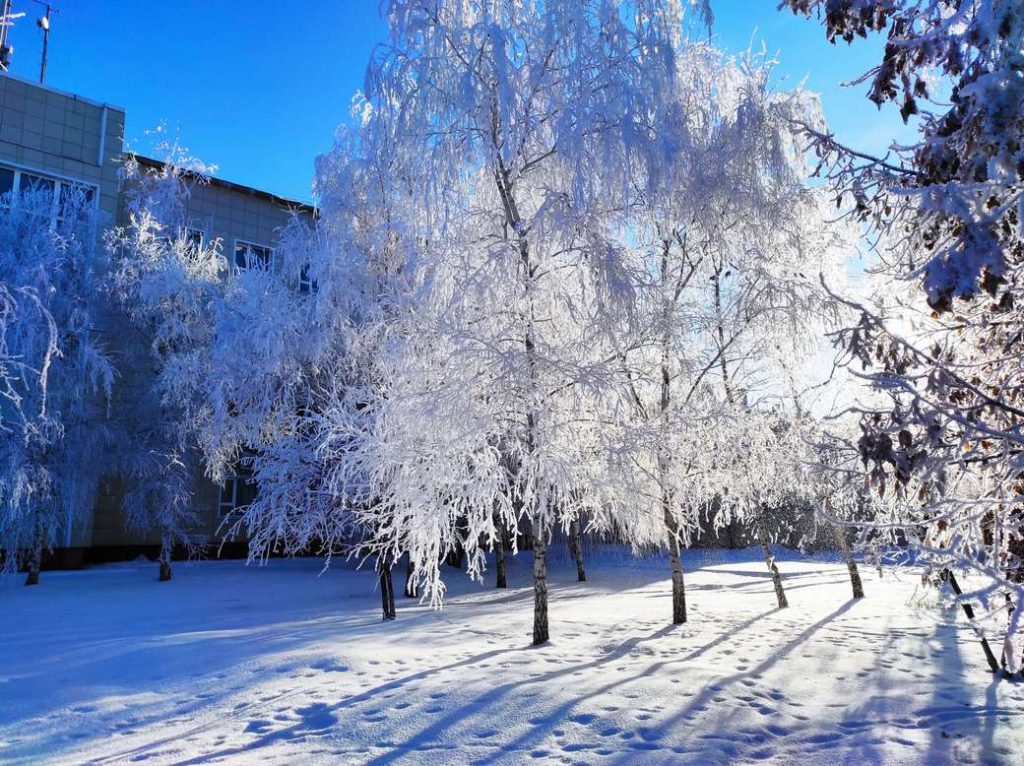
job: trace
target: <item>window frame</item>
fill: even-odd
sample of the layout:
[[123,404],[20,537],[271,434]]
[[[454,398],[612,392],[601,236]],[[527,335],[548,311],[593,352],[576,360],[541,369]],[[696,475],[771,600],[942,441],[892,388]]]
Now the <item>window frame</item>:
[[318,280],[311,275],[312,265],[308,263],[301,267],[299,274],[298,286],[299,294],[309,296],[318,292],[319,288]]
[[268,245],[239,238],[233,240],[234,245],[232,251],[232,265],[233,273],[237,274],[246,271],[255,270],[250,266],[241,267],[238,263],[238,252],[239,246],[243,246],[251,252],[253,248],[258,248],[267,252],[268,258],[264,270],[270,272],[276,271],[276,249]]
[[99,185],[62,175],[44,171],[34,168],[4,161],[0,163],[0,168],[13,172],[12,186],[9,201],[5,203],[0,200],[0,212],[16,210],[21,193],[21,180],[23,175],[34,176],[53,183],[52,199],[48,217],[51,228],[55,228],[61,220],[60,209],[60,203],[64,187],[79,187],[85,189],[90,196],[89,207],[92,213],[97,213],[99,202]]
[[[220,483],[218,487],[218,517],[223,518],[229,516],[238,511],[238,484],[241,479],[239,475],[233,475],[225,478],[224,482]],[[224,497],[225,493],[225,487],[229,485],[231,488],[231,497],[229,501],[225,501]]]
[[[226,477],[224,481],[218,485],[218,501],[217,505],[218,517],[222,519],[241,512],[248,504],[240,505],[241,490],[242,484],[255,484],[251,476],[237,471]],[[231,486],[230,500],[225,500],[225,488],[227,484]]]
[[0,192],[0,210],[9,210],[13,206],[19,184],[19,171],[17,168],[8,166],[0,163],[0,171],[6,171],[11,173],[11,188],[9,192],[5,193]]
[[198,243],[194,251],[189,254],[194,258],[202,252],[207,242],[207,233],[205,229],[201,227],[192,225],[185,225],[182,229],[181,234],[187,246],[192,250],[192,243],[189,236],[194,234],[198,235]]
[[[244,455],[231,466],[223,481],[218,484],[217,514],[219,519],[224,519],[241,512],[258,498],[258,484],[251,469],[247,466],[247,460],[251,459],[252,454],[247,451]],[[230,494],[224,491],[230,485]]]

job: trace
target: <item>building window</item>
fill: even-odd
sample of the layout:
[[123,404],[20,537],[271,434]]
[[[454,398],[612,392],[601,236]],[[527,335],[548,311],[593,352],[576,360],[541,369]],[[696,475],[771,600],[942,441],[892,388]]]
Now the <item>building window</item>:
[[311,266],[307,264],[301,268],[299,278],[299,292],[306,295],[314,293],[318,290],[318,284],[311,274]]
[[223,517],[237,512],[247,507],[256,499],[256,486],[249,475],[242,471],[237,471],[234,475],[230,476],[220,485],[218,505],[219,516]]
[[23,172],[19,172],[18,187],[19,194],[34,193],[44,193],[52,197],[56,187],[56,181],[53,179],[37,175],[22,171]]
[[239,240],[236,240],[234,262],[236,272],[254,269],[266,270],[272,270],[274,266],[274,252],[272,248]]
[[57,195],[57,220],[63,222],[67,220],[69,211],[87,211],[92,209],[94,190],[90,187],[61,180],[58,184]]
[[15,172],[9,168],[0,167],[0,209],[9,209],[12,201],[13,192],[15,187]]
[[14,204],[19,205],[26,197],[30,196],[31,200],[28,204],[32,205],[31,214],[40,218],[53,220],[54,214],[54,193],[56,184],[54,180],[26,172],[19,172],[17,180],[17,191]]
[[185,244],[186,253],[193,259],[197,258],[202,251],[205,239],[205,233],[200,229],[186,227],[183,233]]
[[50,177],[14,168],[0,167],[0,210],[9,210],[18,204],[19,197],[24,194],[42,194],[50,201],[44,205],[48,209],[41,214],[48,217],[52,224],[66,221],[68,211],[74,209],[89,213],[93,209],[96,191],[94,186],[78,182]]
[[173,237],[168,234],[156,236],[156,240],[166,249],[174,251],[180,245],[185,255],[194,259],[201,252],[205,238],[205,234],[202,230],[189,227],[182,227]]

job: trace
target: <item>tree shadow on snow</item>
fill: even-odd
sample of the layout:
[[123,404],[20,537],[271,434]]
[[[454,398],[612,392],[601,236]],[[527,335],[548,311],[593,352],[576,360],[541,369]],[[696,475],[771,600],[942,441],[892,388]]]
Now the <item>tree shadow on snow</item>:
[[[914,711],[917,725],[927,729],[930,737],[927,757],[929,763],[953,762],[955,755],[965,755],[955,752],[958,741],[973,740],[980,750],[970,756],[979,755],[981,763],[1003,763],[1007,754],[997,755],[995,741],[995,728],[999,712],[996,694],[1000,679],[992,677],[983,661],[981,648],[973,632],[967,626],[957,623],[960,607],[949,607],[936,625],[933,636],[939,644],[939,678],[932,683],[933,695],[930,705]],[[986,703],[982,710],[971,706],[968,700],[972,686],[979,685],[986,676],[991,679],[986,688]],[[960,635],[966,636],[971,648],[978,651],[970,661],[963,658]]]
[[[248,721],[245,731],[258,736],[246,744],[205,753],[179,762],[179,766],[202,763],[219,758],[254,758],[260,749],[284,740],[300,741],[308,736],[323,736],[338,725],[339,712],[446,671],[468,668],[500,656],[532,651],[532,647],[519,646],[488,651],[441,666],[428,668],[387,682],[345,698],[332,705],[317,703],[292,710],[299,720],[286,727],[271,730],[274,722],[256,717]],[[418,751],[440,747],[445,732],[480,715],[500,716],[501,703],[528,687],[545,685],[574,674],[597,671],[626,657],[645,643],[655,641],[673,634],[680,626],[666,625],[646,635],[632,636],[598,658],[582,663],[573,663],[553,671],[504,683],[467,702],[399,743],[388,744],[391,749],[366,762],[375,766],[384,766]],[[612,681],[579,697],[568,699],[531,722],[531,728],[515,739],[501,744],[500,749],[507,754],[525,750],[541,742],[578,707],[671,666],[690,663],[726,643],[740,639],[744,632],[761,625],[764,619],[780,612],[769,609],[734,625],[708,642],[683,655],[644,665],[641,673]],[[823,627],[852,608],[858,602],[850,600],[831,613],[809,626],[755,666],[730,676],[710,680],[689,704],[645,735],[646,740],[659,740],[703,711],[717,694],[727,687],[750,678],[757,678],[786,657]],[[223,717],[213,724],[117,754],[116,759],[125,760],[211,728],[225,726]],[[232,713],[227,720],[244,720],[245,715],[258,713],[260,707],[253,705]],[[620,755],[623,762],[636,762],[636,750]],[[703,720],[701,734],[716,735]],[[736,731],[721,731],[723,735],[735,740]],[[728,720],[719,720],[719,728],[728,724]]]
[[[437,741],[443,733],[484,710],[493,716],[497,704],[513,693],[534,685],[544,685],[563,677],[586,671],[598,670],[625,657],[644,643],[658,640],[680,630],[682,626],[666,625],[648,635],[631,637],[597,659],[535,676],[502,684],[418,732],[396,748],[368,762],[373,766],[383,766],[400,758],[409,751]],[[586,695],[567,700],[535,723],[532,729],[514,740],[502,744],[501,749],[506,752],[513,752],[533,746],[545,737],[577,707],[589,700],[601,696],[642,677],[637,676],[611,682]],[[655,672],[668,665],[689,662],[733,638],[739,633],[755,625],[777,610],[771,609],[748,619],[685,656],[659,662],[645,667],[644,675]]]
[[[694,718],[706,708],[711,701],[727,687],[748,680],[756,680],[774,666],[811,638],[816,632],[848,611],[858,603],[855,599],[851,599],[837,609],[809,626],[777,649],[773,650],[770,656],[750,668],[726,677],[713,679],[698,693],[690,703],[668,719],[652,728],[649,738],[660,739],[672,731],[674,727]],[[702,727],[702,734],[712,737],[719,735],[735,739],[736,731],[727,728],[723,731],[710,731]]]
[[[331,704],[319,703],[295,707],[290,711],[298,720],[279,729],[280,721],[263,720],[261,713],[266,703],[255,703],[237,709],[215,721],[114,755],[110,759],[129,760],[193,736],[238,722],[256,738],[244,744],[204,753],[180,763],[195,764],[218,758],[255,758],[260,749],[284,740],[300,740],[325,735],[339,724],[337,713],[446,671],[468,668],[500,656],[532,651],[532,647],[513,646],[487,651],[440,666],[431,667],[381,684]],[[672,635],[677,626],[666,625],[646,635],[634,635],[592,661],[568,664],[554,671],[502,683],[399,742],[386,745],[391,749],[369,762],[381,766],[392,762],[415,750],[441,746],[441,734],[480,715],[491,719],[500,713],[500,703],[527,687],[544,685],[573,674],[597,671],[622,659],[642,645]],[[566,700],[548,714],[531,722],[532,727],[516,739],[499,745],[505,753],[515,752],[543,739],[580,705],[670,666],[691,662],[754,627],[779,610],[772,608],[734,625],[710,641],[687,654],[644,665],[643,673],[611,682],[578,698]],[[721,688],[765,671],[810,637],[815,631],[853,606],[852,600],[799,634],[756,667],[724,679],[711,681],[692,703],[657,730],[659,736],[670,730],[677,721],[696,715]],[[596,581],[580,585],[559,583],[553,595],[557,600],[582,598],[596,590],[631,590],[641,586],[640,581],[616,584],[610,575],[606,584]],[[533,589],[525,588],[488,598],[463,601],[458,597],[446,606],[449,611],[531,601]],[[322,624],[287,639],[297,644],[310,639],[322,640],[327,634]],[[429,609],[422,609],[401,622],[403,626],[434,615]],[[665,576],[659,571],[643,572],[638,580],[664,581]],[[385,631],[392,628],[388,625],[366,623],[366,629]],[[810,572],[793,573],[792,579],[814,576]],[[302,689],[274,698],[276,703]],[[757,572],[759,583],[769,575]]]
[[[437,740],[441,734],[479,711],[494,711],[493,706],[512,692],[536,684],[544,684],[562,677],[583,671],[597,669],[609,663],[623,658],[641,644],[667,636],[674,632],[679,626],[668,625],[646,636],[634,636],[623,642],[610,652],[590,662],[570,665],[564,668],[537,676],[502,684],[438,721],[409,738],[403,745],[368,762],[368,766],[384,766],[403,756],[405,751]],[[562,720],[569,711],[585,698],[567,701],[553,714],[544,717],[544,722],[553,725]],[[504,751],[513,751],[525,747],[529,734],[501,746]],[[611,684],[608,688],[613,688],[616,684]]]
[[[250,721],[245,730],[262,735],[245,745],[206,753],[189,759],[177,762],[177,766],[186,766],[205,763],[213,759],[232,757],[250,753],[281,740],[296,740],[305,735],[325,733],[338,722],[336,713],[391,691],[398,690],[411,683],[426,679],[435,674],[471,666],[505,654],[523,651],[522,646],[488,651],[441,666],[428,668],[384,683],[362,692],[350,696],[332,705],[317,703],[306,707],[294,709],[300,720],[292,725],[271,731],[265,730],[273,723],[257,719]],[[131,756],[180,739],[182,734],[163,741],[149,743],[128,753],[119,753],[116,759],[127,759]],[[235,719],[257,707],[253,705],[234,713],[227,718]],[[215,726],[222,726],[227,721],[220,719]],[[199,730],[192,730],[186,735],[194,735]]]

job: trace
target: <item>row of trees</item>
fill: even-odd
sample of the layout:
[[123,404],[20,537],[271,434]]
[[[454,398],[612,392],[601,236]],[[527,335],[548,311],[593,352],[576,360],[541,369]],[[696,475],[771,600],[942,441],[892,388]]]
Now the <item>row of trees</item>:
[[[393,43],[370,63],[367,92],[333,150],[317,162],[320,220],[290,225],[277,252],[283,271],[247,268],[224,280],[227,265],[216,243],[197,243],[188,236],[187,197],[207,169],[173,147],[162,171],[125,166],[128,223],[104,236],[109,277],[103,293],[81,285],[70,293],[94,308],[110,297],[144,340],[131,354],[150,363],[114,391],[101,387],[130,426],[110,435],[127,488],[128,523],[162,532],[161,579],[169,579],[172,547],[193,545],[188,454],[197,447],[214,479],[248,461],[261,492],[238,523],[250,536],[252,556],[310,551],[374,558],[388,595],[391,569],[400,558],[409,561],[409,589],[439,604],[445,590],[440,562],[458,554],[472,577],[482,577],[486,554],[529,537],[533,551],[536,644],[548,640],[546,546],[556,527],[578,540],[585,526],[640,545],[666,545],[673,579],[673,622],[687,620],[680,553],[702,526],[746,523],[758,534],[783,607],[787,602],[771,553],[772,509],[808,496],[802,470],[811,420],[797,407],[800,372],[838,306],[818,284],[823,269],[836,282],[849,234],[831,222],[825,193],[807,184],[807,143],[796,126],[824,127],[817,101],[804,91],[776,92],[769,84],[771,63],[755,56],[732,60],[710,45],[686,40],[683,3],[638,1],[620,6],[579,0],[554,8],[535,2],[483,4],[395,2],[387,7]],[[38,551],[56,541],[56,527],[29,543],[18,537],[32,525],[11,516],[4,549]],[[39,498],[35,518],[67,505],[52,498]],[[310,296],[291,289],[300,272],[317,286]],[[57,242],[62,232],[43,226],[36,232]],[[55,358],[68,340],[51,339]],[[54,444],[83,445],[65,434]],[[81,407],[94,400],[76,390]]]
[[[175,161],[157,175],[135,177],[130,224],[109,237],[118,299],[152,347],[153,383],[133,395],[142,409],[160,412],[148,434],[133,434],[150,464],[134,470],[139,522],[164,529],[165,550],[188,539],[183,456],[197,446],[213,478],[246,459],[262,491],[241,519],[256,556],[314,550],[373,558],[390,593],[390,569],[402,558],[410,563],[408,588],[439,604],[444,592],[441,562],[457,552],[474,578],[482,576],[486,553],[532,539],[537,644],[548,639],[546,549],[552,531],[606,530],[637,545],[664,544],[670,556],[674,622],[687,619],[680,552],[701,526],[743,522],[757,532],[783,607],[786,599],[771,554],[774,507],[797,500],[827,508],[842,551],[854,526],[862,544],[905,546],[958,589],[954,569],[982,576],[961,600],[981,603],[986,620],[1008,617],[1002,664],[1017,670],[1021,585],[1019,346],[1024,84],[1019,70],[1024,14],[1012,0],[786,0],[796,13],[820,15],[832,40],[887,33],[883,62],[870,74],[872,101],[895,101],[920,130],[920,142],[877,159],[836,143],[809,93],[772,89],[770,63],[753,55],[733,60],[685,33],[710,19],[708,9],[677,0],[453,2],[394,0],[384,5],[392,39],[370,61],[366,88],[332,151],[317,161],[318,222],[289,226],[280,251],[283,273],[249,269],[224,281],[225,262],[215,246],[195,247],[183,230],[184,195],[204,169]],[[38,403],[78,352],[103,391],[110,371],[85,337],[63,336],[65,321],[29,277],[2,274],[4,425],[24,423],[10,466],[37,466],[28,436],[56,410]],[[858,435],[827,434],[802,407],[800,372],[829,328],[877,392],[856,408]],[[865,228],[879,235],[882,273],[907,289],[888,290],[887,302],[843,298],[841,259]],[[46,524],[7,523],[7,550],[37,550],[25,530],[46,541]],[[16,478],[1,485],[9,497],[42,497],[38,478]],[[950,85],[949,103],[929,111],[930,74]],[[32,327],[35,357],[11,344]],[[317,286],[308,296],[288,287],[301,273]],[[893,331],[894,301],[905,331]]]
[[[370,62],[365,97],[355,102],[353,127],[341,130],[334,150],[317,162],[320,219],[315,228],[295,222],[278,251],[284,274],[249,269],[221,286],[195,270],[205,257],[162,243],[150,259],[145,213],[137,214],[118,242],[127,262],[149,264],[125,273],[131,301],[159,338],[158,389],[173,423],[183,423],[216,477],[242,459],[250,463],[261,494],[242,516],[254,557],[276,552],[354,553],[377,561],[384,594],[391,593],[390,570],[401,558],[410,562],[410,589],[439,604],[443,596],[442,562],[455,553],[479,579],[488,553],[529,537],[533,548],[535,643],[548,640],[546,547],[553,531],[608,530],[636,545],[667,545],[673,577],[673,621],[687,619],[680,554],[701,526],[744,522],[757,530],[783,606],[786,600],[770,553],[772,509],[807,494],[802,466],[811,419],[795,405],[801,374],[838,305],[820,288],[820,273],[837,282],[849,234],[833,222],[828,195],[807,184],[807,144],[798,125],[824,127],[817,101],[807,93],[772,90],[769,62],[753,56],[735,60],[684,37],[684,4],[667,2],[602,3],[578,0],[556,6],[532,2],[481,4],[394,2],[387,7],[392,43]],[[312,296],[287,286],[300,271],[316,281]],[[184,179],[169,168],[158,182],[172,189]]]

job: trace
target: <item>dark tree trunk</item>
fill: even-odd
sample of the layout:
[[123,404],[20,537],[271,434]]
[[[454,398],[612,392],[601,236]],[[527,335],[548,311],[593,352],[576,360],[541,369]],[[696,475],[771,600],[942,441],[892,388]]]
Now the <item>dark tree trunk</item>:
[[42,554],[42,545],[35,542],[29,554],[27,572],[25,583],[26,586],[38,585],[40,581],[40,577]]
[[735,540],[734,529],[734,522],[730,520],[726,527],[728,546],[731,549],[736,549],[737,545]]
[[171,581],[172,577],[171,556],[172,556],[173,544],[169,535],[165,534],[162,537],[162,542],[159,557],[159,582]]
[[448,553],[444,562],[449,566],[460,570],[463,568],[464,550],[460,544],[456,544],[455,548]]
[[501,589],[507,588],[507,568],[506,570],[505,540],[506,532],[503,524],[498,523],[497,532],[494,545],[496,560],[496,588]]
[[538,515],[533,518],[533,566],[534,588],[534,612],[533,645],[540,645],[549,641],[547,570],[546,566],[547,548],[547,531]]
[[25,586],[33,586],[39,584],[44,542],[43,526],[41,522],[37,522],[31,549],[30,548],[27,565],[27,574],[25,582]]
[[788,601],[783,586],[781,574],[776,564],[771,548],[765,521],[763,517],[763,511],[759,511],[756,522],[757,529],[765,562],[771,574],[779,609],[788,608]]
[[847,566],[851,583],[853,598],[857,599],[865,597],[862,583],[857,564],[853,557],[847,538],[846,529],[842,526],[837,524],[833,524],[834,533],[842,556]]
[[582,540],[582,522],[577,518],[571,523],[569,532],[570,538],[570,548],[571,554],[576,564],[578,582],[585,582],[587,578],[584,564]]
[[677,625],[686,623],[687,619],[684,574],[682,563],[677,523],[671,513],[668,497],[662,497],[662,503],[665,523],[668,530],[670,563],[672,576],[672,624]]
[[404,595],[407,598],[416,598],[418,597],[415,579],[415,568],[410,554],[407,562]]
[[[523,344],[528,372],[528,393],[535,391],[537,384],[537,353],[535,337],[535,318],[533,291],[538,277],[536,268],[515,198],[513,174],[504,164],[499,151],[498,166],[494,172],[498,192],[501,198],[505,214],[505,224],[516,234],[523,279],[522,287],[527,306],[524,313]],[[534,620],[533,643],[537,645],[545,643],[549,640],[547,602],[546,555],[547,551],[547,529],[540,523],[542,510],[533,499],[529,512],[533,528]],[[525,454],[532,457],[536,449],[536,413],[532,408],[533,404],[527,404],[525,415]],[[494,132],[491,138],[496,149],[500,145],[498,140],[500,117],[496,111],[492,113],[494,120]],[[521,484],[516,491],[524,490]]]
[[[1000,666],[986,638],[979,631],[978,634],[986,660],[992,672],[997,674],[1000,670]],[[953,572],[947,569],[943,571],[942,578],[948,582],[956,595],[961,597],[962,591]],[[973,628],[975,619],[973,608],[970,604],[965,601],[961,601],[962,608]]]
[[396,618],[396,612],[391,567],[383,561],[378,561],[380,586],[382,601],[383,621],[393,620]]

